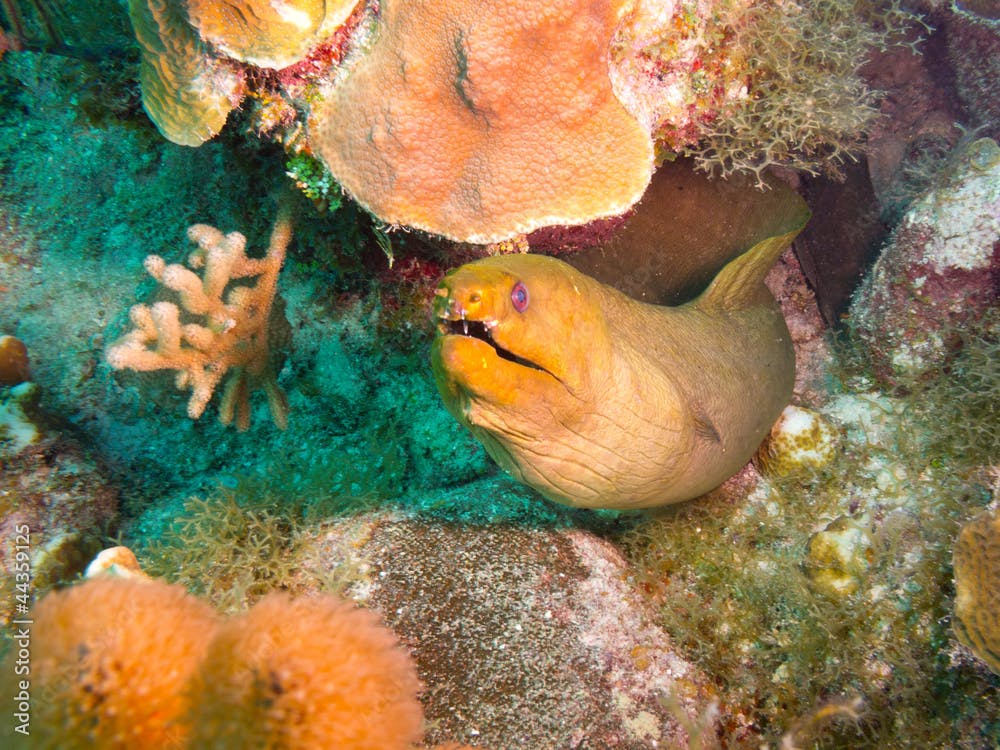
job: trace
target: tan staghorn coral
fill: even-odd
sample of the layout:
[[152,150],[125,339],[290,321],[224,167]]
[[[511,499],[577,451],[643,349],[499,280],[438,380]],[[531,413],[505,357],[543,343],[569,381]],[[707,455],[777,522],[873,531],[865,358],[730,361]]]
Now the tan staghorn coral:
[[607,58],[610,40],[625,4],[619,0],[584,0],[555,4],[521,0],[410,2],[391,0],[383,4],[379,36],[371,51],[313,115],[310,124],[310,144],[336,178],[358,201],[385,222],[411,226],[462,241],[490,244],[548,225],[575,225],[622,213],[641,197],[653,170],[653,151],[649,131],[618,102],[610,83]]
[[[249,424],[249,394],[252,383],[264,388],[275,424],[283,430],[287,424],[287,400],[280,389],[270,363],[269,320],[278,277],[291,236],[291,220],[285,211],[281,211],[273,230],[267,255],[257,260],[245,256],[246,237],[236,231],[225,235],[208,225],[193,225],[187,234],[199,247],[188,260],[193,268],[204,268],[203,277],[178,264],[167,265],[161,257],[151,254],[144,263],[148,272],[165,286],[179,293],[181,308],[170,301],[132,307],[130,315],[135,328],[108,350],[107,361],[113,368],[139,371],[178,370],[177,387],[193,390],[186,413],[193,419],[200,418],[220,381],[228,373],[220,406],[220,421],[227,425],[235,419],[238,429],[245,430]],[[256,285],[234,285],[223,299],[231,280],[257,277]],[[203,323],[182,323],[180,310],[203,319]]]
[[1000,516],[995,512],[984,512],[974,518],[962,528],[952,555],[956,588],[953,625],[958,639],[967,646],[995,672],[1000,674]]
[[199,30],[201,37],[227,56],[256,66],[279,69],[293,64],[304,58],[311,48],[343,24],[358,4],[357,0],[188,0],[188,11],[192,24]]
[[180,145],[197,146],[216,135],[224,125],[228,114],[242,99],[244,91],[244,77],[234,69],[211,57],[196,31],[189,25],[183,8],[171,0],[129,0],[129,10],[135,34],[141,50],[140,76],[143,104],[152,121],[167,139]]

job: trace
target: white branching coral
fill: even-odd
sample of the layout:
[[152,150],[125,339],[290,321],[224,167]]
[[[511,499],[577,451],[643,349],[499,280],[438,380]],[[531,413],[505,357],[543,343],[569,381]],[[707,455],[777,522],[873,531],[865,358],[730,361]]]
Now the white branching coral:
[[[193,391],[186,410],[191,419],[200,418],[219,383],[225,378],[219,412],[220,422],[228,425],[235,420],[237,428],[245,431],[250,421],[249,394],[253,386],[265,390],[273,420],[281,430],[287,426],[288,403],[271,366],[268,336],[270,315],[279,274],[291,236],[291,220],[285,209],[280,212],[273,229],[266,257],[255,259],[245,255],[246,237],[236,231],[226,234],[211,226],[199,224],[189,227],[187,236],[199,246],[188,258],[189,267],[203,270],[202,276],[179,264],[166,264],[162,258],[152,254],[145,259],[145,269],[164,286],[178,293],[180,305],[165,301],[134,306],[129,313],[135,328],[109,349],[105,358],[113,368],[138,371],[177,370],[176,387]],[[255,278],[256,284],[231,284],[234,280]]]

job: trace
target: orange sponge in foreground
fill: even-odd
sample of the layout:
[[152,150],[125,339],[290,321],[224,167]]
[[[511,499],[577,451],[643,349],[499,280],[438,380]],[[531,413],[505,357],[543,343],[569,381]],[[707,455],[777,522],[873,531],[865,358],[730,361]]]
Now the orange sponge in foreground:
[[[188,594],[183,587],[156,581],[131,580],[103,576],[45,596],[32,610],[30,669],[30,733],[26,747],[58,750],[140,748],[147,750],[182,747],[188,732],[183,720],[188,711],[186,686],[204,655],[219,618],[211,606]],[[10,661],[3,667],[1,693],[6,698],[17,692],[18,677]],[[13,731],[8,720],[3,731]]]
[[[97,749],[104,750],[257,750],[413,750],[423,738],[423,712],[417,696],[421,687],[412,658],[375,614],[332,596],[296,597],[274,592],[247,612],[225,619],[181,587],[153,579],[123,578],[106,573],[45,597],[30,611],[30,652],[17,643],[0,676],[0,698],[9,706],[23,700],[31,733],[14,738],[14,724],[6,722],[0,736],[23,741],[18,747],[51,750]],[[14,662],[23,657],[30,666],[29,686],[23,689]]]
[[407,750],[422,739],[423,712],[417,697],[420,685],[412,660],[374,614],[330,597],[298,598],[276,593],[268,596],[246,613],[232,618],[219,629],[193,684],[195,733],[191,747],[215,750],[265,748],[363,750]]

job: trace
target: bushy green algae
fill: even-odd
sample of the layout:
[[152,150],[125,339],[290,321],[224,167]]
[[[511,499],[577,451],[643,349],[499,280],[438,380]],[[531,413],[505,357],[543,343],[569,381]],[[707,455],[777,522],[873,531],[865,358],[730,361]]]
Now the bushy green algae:
[[926,441],[925,451],[937,456],[947,456],[964,464],[985,466],[1000,463],[1000,308],[992,308],[973,330],[955,330],[948,336],[953,355],[936,378],[908,384],[906,401],[911,412],[910,417]]
[[296,554],[298,526],[294,518],[277,504],[268,505],[258,502],[257,507],[239,503],[233,493],[223,491],[213,497],[189,499],[182,512],[160,538],[139,551],[145,572],[185,586],[190,592],[204,597],[225,612],[244,609],[270,591],[292,589],[298,570],[298,560]]
[[[998,460],[996,331],[988,327],[961,335],[965,342],[953,363],[938,379],[892,397],[869,390],[871,381],[855,371],[822,410],[844,427],[844,441],[834,462],[804,475],[766,480],[747,497],[724,490],[674,509],[626,534],[623,541],[636,565],[637,580],[661,606],[663,621],[683,653],[718,679],[725,735],[728,715],[748,715],[770,743],[815,748],[977,748],[1000,744],[1000,680],[958,646],[950,627],[953,592],[951,552],[959,527],[991,501],[989,466]],[[844,516],[871,535],[870,562],[855,593],[837,596],[811,586],[804,569],[810,537]],[[757,747],[760,737],[726,736],[725,747]]]
[[754,3],[739,25],[731,31],[735,57],[745,59],[750,67],[748,96],[731,102],[714,121],[706,123],[699,144],[686,150],[702,168],[726,174],[749,171],[759,177],[768,166],[784,166],[815,174],[821,172],[837,174],[838,165],[854,157],[877,114],[878,92],[871,89],[859,72],[873,50],[904,41],[905,29],[917,25],[919,17],[904,8],[899,1],[875,2],[868,0],[766,0]]

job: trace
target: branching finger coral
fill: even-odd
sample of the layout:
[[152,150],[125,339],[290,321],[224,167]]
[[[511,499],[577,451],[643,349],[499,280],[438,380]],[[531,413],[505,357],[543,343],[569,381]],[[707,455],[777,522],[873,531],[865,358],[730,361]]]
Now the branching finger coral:
[[[220,381],[227,375],[219,411],[220,421],[227,425],[235,419],[238,429],[245,430],[250,425],[249,393],[252,385],[258,384],[265,390],[274,423],[283,430],[287,424],[288,405],[271,366],[268,338],[270,316],[279,274],[291,236],[291,220],[283,209],[274,226],[267,255],[257,260],[245,255],[246,238],[236,231],[225,235],[208,225],[194,225],[188,229],[188,237],[199,245],[187,262],[192,268],[205,269],[202,276],[178,264],[167,264],[160,256],[149,255],[144,263],[147,271],[165,286],[180,294],[180,307],[170,301],[132,307],[130,316],[135,328],[107,351],[106,359],[113,368],[139,371],[178,370],[176,386],[193,390],[186,410],[190,419],[200,418]],[[230,285],[231,280],[257,277],[256,285]],[[180,310],[203,321],[184,323]]]

